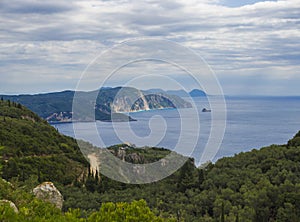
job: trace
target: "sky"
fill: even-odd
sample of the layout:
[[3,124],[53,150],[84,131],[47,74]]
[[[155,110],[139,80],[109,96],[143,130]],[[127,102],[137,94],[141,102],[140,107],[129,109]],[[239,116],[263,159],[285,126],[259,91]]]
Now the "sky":
[[[75,89],[87,65],[101,53],[122,42],[137,38],[150,38],[163,39],[175,42],[194,51],[206,61],[215,74],[225,94],[230,95],[300,95],[300,0],[289,0],[269,1],[247,0],[243,1],[231,0],[115,0],[99,0],[95,1],[81,0],[40,1],[36,0],[0,0],[0,94],[16,94],[60,91],[68,89]],[[166,72],[174,73],[174,67],[161,67],[161,63],[150,63],[146,64],[138,64],[135,73],[142,69],[146,72]],[[158,81],[149,79],[143,88],[155,88],[166,85]],[[121,85],[123,80],[121,75],[112,82],[112,86]],[[99,75],[106,75],[105,72],[99,71]],[[187,81],[183,77],[181,81]]]

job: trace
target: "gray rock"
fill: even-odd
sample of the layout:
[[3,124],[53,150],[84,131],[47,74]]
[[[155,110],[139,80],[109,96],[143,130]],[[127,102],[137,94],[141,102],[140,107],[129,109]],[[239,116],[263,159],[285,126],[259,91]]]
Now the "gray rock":
[[19,212],[18,209],[14,203],[8,200],[0,200],[0,205],[9,204],[9,206],[13,209],[15,213],[18,213]]
[[54,185],[52,182],[44,182],[33,189],[33,192],[36,197],[44,201],[50,202],[50,203],[54,204],[57,208],[62,209],[63,203],[63,197],[60,192]]

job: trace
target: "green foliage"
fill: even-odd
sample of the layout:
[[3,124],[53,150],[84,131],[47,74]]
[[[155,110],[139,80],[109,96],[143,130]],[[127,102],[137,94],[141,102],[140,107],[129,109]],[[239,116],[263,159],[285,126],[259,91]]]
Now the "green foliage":
[[106,222],[110,221],[123,222],[174,222],[177,220],[170,218],[165,219],[154,215],[154,214],[146,204],[146,202],[142,200],[140,201],[135,201],[132,203],[106,203],[102,205],[99,211],[93,213],[86,218],[82,217],[81,211],[78,209],[71,209],[63,214],[56,208],[50,204],[41,202],[42,201],[34,200],[30,202],[29,201],[28,205],[20,208],[18,213],[15,213],[13,209],[7,204],[0,205],[0,221],[6,222],[38,222],[42,221],[49,222],[55,222],[59,221],[64,222]]
[[64,184],[71,184],[78,179],[81,174],[86,171],[87,163],[80,150],[76,142],[73,138],[61,135],[57,130],[26,108],[19,104],[13,103],[9,104],[6,100],[0,102],[0,154],[1,158],[0,163],[1,174],[3,178],[8,179],[17,178],[21,181],[25,181],[33,175],[38,175],[39,182],[48,181],[58,182]]
[[300,146],[300,130],[294,137],[294,138],[288,141],[288,146],[295,146],[293,147],[297,146]]
[[[103,203],[108,202],[130,202],[134,200],[145,199],[151,209],[155,209],[160,216],[165,217],[175,216],[177,220],[195,221],[296,221],[300,216],[300,151],[299,147],[290,145],[274,145],[250,152],[237,154],[233,157],[227,157],[219,160],[214,164],[210,164],[206,167],[198,170],[194,165],[192,160],[188,161],[184,166],[171,176],[161,181],[149,184],[141,185],[129,185],[113,181],[108,178],[101,175],[101,181],[96,189],[93,198],[94,202],[88,206],[95,209]],[[157,152],[158,156],[166,155],[163,150],[153,149],[144,149],[125,147],[126,155],[137,153],[142,159],[146,160],[145,155],[154,160]],[[63,194],[66,198],[66,204],[75,192],[78,200],[83,188],[72,188],[73,190],[64,189]],[[122,144],[111,148],[117,153]],[[75,206],[80,208],[80,204]]]
[[[163,180],[149,184],[139,185],[125,184],[114,181],[102,175],[94,174],[88,170],[89,166],[83,157],[74,139],[61,135],[53,128],[25,108],[13,102],[2,100],[0,104],[0,148],[2,176],[13,182],[14,186],[4,181],[0,182],[0,199],[12,200],[18,207],[20,212],[16,215],[9,207],[4,205],[0,206],[0,221],[170,221],[250,221],[260,222],[267,221],[297,221],[300,216],[300,132],[285,145],[274,145],[249,152],[237,154],[233,157],[225,157],[200,169],[196,168],[192,159],[188,160],[181,169]],[[160,148],[133,148],[127,145],[117,145],[110,148],[111,152],[127,161],[135,163],[148,163],[156,161],[168,155],[170,151]],[[34,199],[28,192],[31,187],[44,180],[55,182],[65,199],[62,213],[52,206]],[[88,144],[88,152],[95,148]],[[13,188],[17,185],[23,188]]]
[[145,201],[143,200],[139,200],[141,201],[134,201],[131,203],[107,203],[103,204],[98,212],[94,212],[88,219],[88,221],[93,222],[119,221],[122,222],[148,222],[177,221],[174,219],[163,219],[159,217],[155,216],[155,215],[148,207]]
[[78,209],[69,209],[67,212],[63,213],[53,205],[36,199],[30,194],[26,192],[21,188],[15,188],[10,184],[0,178],[0,199],[4,199],[9,200],[16,204],[18,210],[18,214],[10,207],[9,203],[0,203],[0,221],[9,222],[37,222],[41,221],[54,222],[60,221],[73,222],[87,222],[91,221],[95,222],[118,221],[123,222],[121,221],[135,222],[133,221],[150,222],[155,221],[159,222],[168,221],[176,221],[173,219],[164,219],[155,215],[149,208],[144,200],[134,201],[131,203],[104,203],[99,210],[88,215],[84,212]]
[[24,107],[20,104],[15,103],[11,103],[10,100],[6,101],[5,100],[1,100],[0,103],[1,108],[0,109],[0,116],[1,116],[3,121],[4,121],[4,117],[7,117],[19,119],[24,119],[31,120],[37,122],[42,122],[44,121],[40,119],[37,114],[34,113]]

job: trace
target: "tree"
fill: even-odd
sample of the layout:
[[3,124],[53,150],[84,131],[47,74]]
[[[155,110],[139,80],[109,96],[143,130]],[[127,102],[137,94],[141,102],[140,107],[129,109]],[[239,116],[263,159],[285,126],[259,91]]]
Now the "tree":
[[101,222],[113,221],[136,222],[151,222],[176,221],[175,219],[165,219],[165,220],[159,217],[155,216],[155,215],[146,204],[145,200],[142,200],[138,201],[134,201],[131,203],[103,203],[99,211],[92,214],[91,215],[88,219],[89,222]]
[[190,159],[180,168],[179,175],[179,179],[178,188],[180,192],[184,192],[187,189],[189,189],[195,186],[198,182],[197,178],[195,174],[196,170],[194,166],[194,163],[192,159]]
[[296,210],[294,206],[290,203],[284,203],[284,207],[280,207],[277,214],[277,220],[280,222],[297,222],[299,218],[298,217],[296,214]]
[[199,186],[201,186],[204,180],[204,171],[205,170],[201,169],[200,168],[198,176],[198,180]]

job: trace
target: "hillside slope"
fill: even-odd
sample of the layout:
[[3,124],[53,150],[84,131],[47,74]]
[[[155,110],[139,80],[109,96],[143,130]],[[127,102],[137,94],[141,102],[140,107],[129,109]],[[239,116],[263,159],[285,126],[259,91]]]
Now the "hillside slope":
[[[300,131],[285,145],[275,145],[248,152],[238,154],[233,157],[225,157],[219,160],[214,164],[210,163],[205,168],[196,168],[192,159],[187,160],[183,167],[172,175],[158,182],[141,185],[124,184],[112,180],[104,176],[88,172],[82,183],[77,183],[79,177],[89,168],[74,139],[62,135],[33,113],[24,107],[8,101],[0,101],[0,148],[2,177],[9,180],[25,181],[33,176],[38,177],[40,181],[49,180],[57,183],[65,199],[64,210],[71,208],[78,208],[89,211],[96,210],[105,202],[131,202],[135,200],[145,199],[155,214],[165,218],[176,217],[177,221],[240,221],[251,222],[272,221],[283,222],[288,221],[297,222],[300,217]],[[137,163],[146,163],[156,161],[169,153],[169,151],[161,148],[135,148],[123,145],[118,145],[109,148],[114,155],[125,161]],[[92,147],[87,151],[94,151]],[[0,187],[0,196],[3,195]]]
[[[95,116],[96,120],[105,121],[111,121],[112,119],[111,115],[113,112],[113,121],[132,121],[134,120],[121,112],[132,112],[145,110],[169,108],[187,108],[191,107],[191,104],[177,96],[163,93],[150,94],[131,87],[117,87],[115,88],[102,88],[98,91],[82,92],[77,92],[76,97],[81,107],[85,108],[89,106],[95,108]],[[20,103],[39,115],[41,117],[50,122],[62,122],[71,121],[73,113],[72,112],[73,100],[75,92],[73,91],[65,91],[61,92],[50,93],[31,95],[16,95],[12,96],[8,95],[2,95],[3,99],[14,101]],[[76,118],[77,121],[92,121],[92,119],[85,116],[84,117]],[[96,102],[94,101],[96,97]]]
[[[152,209],[156,209],[164,216],[176,215],[177,220],[194,221],[244,221],[248,222],[275,221],[281,222],[286,221],[297,222],[300,217],[300,132],[285,145],[275,145],[248,152],[238,154],[233,157],[225,157],[219,160],[214,164],[210,163],[205,168],[197,169],[191,160],[175,173],[167,178],[158,182],[142,185],[127,185],[113,181],[103,176],[100,182],[92,180],[87,187],[90,191],[97,191],[89,200],[88,207],[97,209],[97,200],[104,202],[115,202],[122,201],[129,202],[134,200],[145,199]],[[146,156],[154,161],[169,153],[163,149],[157,152],[157,147],[143,154],[143,150],[126,147],[122,149],[125,153],[118,152],[120,146],[115,146],[111,148],[119,158],[138,163],[144,163]],[[73,206],[85,208],[87,201],[80,191],[73,188],[65,191],[64,195],[70,200],[75,196],[81,198],[81,202],[66,201],[66,206]]]
[[37,175],[40,181],[45,181],[49,180],[54,182],[58,182],[62,184],[70,184],[77,180],[87,169],[88,164],[79,149],[76,142],[73,138],[62,135],[54,128],[35,114],[23,106],[9,101],[0,101],[0,151],[2,171],[2,178],[9,179],[15,177],[22,181],[28,180],[30,176]]

